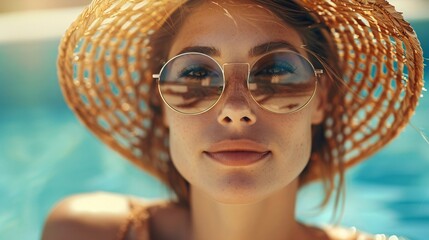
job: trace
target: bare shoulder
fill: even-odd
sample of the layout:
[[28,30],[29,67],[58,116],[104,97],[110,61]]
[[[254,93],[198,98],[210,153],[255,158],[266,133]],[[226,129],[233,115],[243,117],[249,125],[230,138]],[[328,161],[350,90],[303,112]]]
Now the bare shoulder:
[[[63,240],[76,239],[84,240],[89,239],[93,240],[100,239],[107,240],[116,239],[121,228],[127,220],[130,210],[130,198],[126,196],[122,195],[103,192],[89,193],[70,196],[60,201],[52,210],[46,220],[42,236],[42,240],[55,240],[59,239]],[[144,205],[142,201],[139,202]]]

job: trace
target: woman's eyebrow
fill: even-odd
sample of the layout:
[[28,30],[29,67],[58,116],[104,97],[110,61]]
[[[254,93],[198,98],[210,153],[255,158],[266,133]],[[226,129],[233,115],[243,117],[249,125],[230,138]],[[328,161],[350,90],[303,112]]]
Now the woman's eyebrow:
[[214,47],[202,46],[189,46],[191,47],[186,47],[182,49],[179,53],[180,54],[190,52],[196,52],[205,54],[211,56],[215,57],[219,57],[220,55],[220,50]]
[[253,48],[249,51],[249,56],[253,57],[261,55],[269,52],[274,50],[281,49],[288,49],[297,52],[299,51],[296,48],[296,47],[289,43],[284,41],[272,41],[274,42],[269,42],[261,44]]

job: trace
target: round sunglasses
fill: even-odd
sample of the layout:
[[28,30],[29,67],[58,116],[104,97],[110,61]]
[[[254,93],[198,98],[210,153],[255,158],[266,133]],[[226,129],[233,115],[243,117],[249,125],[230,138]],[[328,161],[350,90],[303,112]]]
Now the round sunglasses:
[[184,114],[201,114],[211,109],[218,102],[225,91],[230,88],[241,89],[231,86],[233,81],[239,81],[237,86],[246,82],[247,88],[255,102],[262,108],[275,113],[290,113],[298,111],[306,106],[315,95],[318,79],[323,73],[323,69],[316,69],[307,58],[298,53],[288,50],[281,50],[264,54],[252,63],[225,63],[221,65],[211,56],[197,52],[189,52],[180,54],[167,61],[161,69],[159,74],[152,75],[157,80],[159,92],[164,102],[174,111]]

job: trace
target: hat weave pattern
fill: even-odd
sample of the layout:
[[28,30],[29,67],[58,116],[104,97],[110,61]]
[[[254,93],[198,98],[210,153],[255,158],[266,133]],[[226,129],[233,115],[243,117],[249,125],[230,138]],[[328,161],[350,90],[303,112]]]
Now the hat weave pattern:
[[[169,15],[185,1],[119,0],[94,0],[81,14],[68,29],[63,38],[59,49],[58,72],[61,87],[67,102],[83,123],[101,140],[126,158],[166,182],[169,162],[168,145],[168,130],[163,125],[161,114],[152,108],[155,91],[151,68],[151,37],[159,28]],[[406,125],[414,112],[423,87],[423,62],[422,51],[414,31],[398,12],[386,0],[303,0],[298,2],[331,30],[330,34],[338,50],[344,75],[339,76],[347,91],[345,95],[340,94],[332,99],[327,111],[327,117],[324,122],[326,139],[329,143],[331,156],[345,160],[345,166],[349,167],[363,160],[390,142]],[[320,177],[315,173],[314,179]]]
[[406,125],[414,112],[423,87],[423,60],[421,48],[413,29],[394,8],[387,1],[381,0],[371,1],[324,1],[326,4],[321,4],[317,1],[305,1],[306,8],[314,10],[330,28],[338,49],[344,74],[343,78],[345,82],[347,91],[346,96],[338,95],[337,100],[333,98],[329,116],[324,123],[327,130],[325,134],[332,147],[332,157],[340,156],[346,160],[345,167],[349,167],[361,161],[381,148],[397,136]]

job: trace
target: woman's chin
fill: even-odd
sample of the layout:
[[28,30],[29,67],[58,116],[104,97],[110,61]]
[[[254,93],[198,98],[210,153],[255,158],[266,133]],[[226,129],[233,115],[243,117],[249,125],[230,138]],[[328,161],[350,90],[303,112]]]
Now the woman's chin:
[[249,204],[256,203],[262,200],[272,194],[273,190],[271,186],[265,186],[254,179],[243,176],[234,176],[223,180],[216,184],[216,187],[211,186],[211,188],[207,190],[208,195],[217,202],[225,204]]

